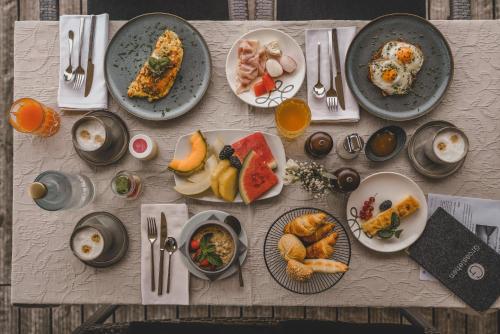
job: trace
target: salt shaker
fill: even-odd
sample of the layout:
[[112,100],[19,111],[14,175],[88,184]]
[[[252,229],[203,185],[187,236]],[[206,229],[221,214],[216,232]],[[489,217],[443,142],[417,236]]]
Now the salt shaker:
[[337,152],[340,157],[347,160],[353,159],[357,157],[364,147],[364,141],[356,132],[345,137],[344,140],[340,140],[337,145]]

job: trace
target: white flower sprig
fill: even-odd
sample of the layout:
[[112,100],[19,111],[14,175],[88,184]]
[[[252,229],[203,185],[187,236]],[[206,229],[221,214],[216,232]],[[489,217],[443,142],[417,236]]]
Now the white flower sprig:
[[329,174],[323,166],[315,162],[308,161],[298,162],[290,158],[287,162],[285,167],[284,184],[289,185],[298,181],[301,183],[301,187],[312,194],[314,199],[325,197],[332,188],[330,182]]

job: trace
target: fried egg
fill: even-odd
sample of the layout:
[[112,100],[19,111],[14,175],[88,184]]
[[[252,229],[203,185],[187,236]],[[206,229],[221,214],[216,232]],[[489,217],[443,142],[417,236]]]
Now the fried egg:
[[406,94],[411,86],[413,79],[413,75],[402,65],[394,60],[378,58],[372,61],[369,65],[369,77],[371,81],[385,93],[385,95],[399,95]]
[[390,41],[383,45],[380,51],[380,58],[389,59],[396,61],[403,65],[412,75],[416,75],[421,68],[424,60],[424,56],[422,51],[419,47],[412,44],[401,41],[397,41],[393,40],[395,41]]

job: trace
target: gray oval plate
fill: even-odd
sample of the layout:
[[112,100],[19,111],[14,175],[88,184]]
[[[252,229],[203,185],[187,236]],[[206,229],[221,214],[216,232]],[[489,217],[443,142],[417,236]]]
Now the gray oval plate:
[[[439,30],[427,20],[411,14],[390,14],[373,20],[360,30],[352,42],[348,50],[345,65],[347,83],[356,99],[362,108],[380,118],[397,121],[410,120],[424,115],[437,106],[443,97],[452,80],[454,67],[452,53],[446,40]],[[383,96],[380,89],[373,84],[368,78],[368,65],[373,55],[385,42],[400,39],[420,46],[424,54],[424,63],[413,84],[412,89],[407,95],[397,96]]]
[[[211,73],[211,58],[207,44],[199,32],[185,20],[172,14],[162,13],[150,13],[133,18],[120,28],[111,40],[106,51],[104,68],[106,81],[110,93],[121,107],[138,117],[150,120],[166,120],[178,117],[192,109],[201,99],[209,86]],[[131,98],[127,96],[128,85],[135,79],[138,72],[152,52],[158,37],[167,29],[176,32],[182,41],[184,49],[184,55],[180,70],[168,95],[160,100],[149,103],[147,99]]]

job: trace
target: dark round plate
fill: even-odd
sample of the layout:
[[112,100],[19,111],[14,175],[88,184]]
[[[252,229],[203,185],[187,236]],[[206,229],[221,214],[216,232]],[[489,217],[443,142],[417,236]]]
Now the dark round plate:
[[[452,80],[454,68],[451,50],[446,40],[439,30],[428,21],[418,16],[407,14],[390,14],[373,20],[360,30],[352,42],[347,52],[345,68],[347,82],[354,96],[362,108],[380,118],[398,121],[409,120],[425,115],[439,104]],[[383,96],[380,89],[373,84],[368,78],[368,65],[374,53],[386,42],[399,39],[420,46],[424,55],[424,63],[413,84],[411,91],[405,95]]]
[[[75,226],[74,231],[81,227],[85,226],[88,221],[92,218],[96,219],[110,232],[113,237],[113,246],[108,253],[104,254],[102,258],[97,260],[86,261],[79,259],[84,263],[90,266],[99,268],[108,267],[120,261],[125,255],[128,249],[128,236],[127,231],[120,219],[108,212],[93,212],[83,217]],[[69,246],[72,246],[71,241]]]
[[85,115],[94,116],[99,118],[108,125],[111,130],[111,133],[113,137],[113,145],[108,148],[103,152],[96,155],[90,152],[81,151],[75,146],[75,150],[80,157],[89,164],[95,166],[104,166],[109,165],[118,161],[125,155],[128,150],[129,138],[129,134],[128,129],[125,123],[117,114],[103,110],[100,110],[91,112]]
[[[133,18],[120,28],[113,37],[106,51],[104,68],[107,86],[111,94],[121,107],[138,117],[150,120],[166,120],[178,117],[192,109],[202,98],[209,86],[211,73],[211,59],[208,47],[202,36],[193,26],[183,19],[174,15],[165,13],[150,13]],[[129,98],[127,94],[128,86],[135,78],[138,72],[150,55],[155,46],[157,39],[166,29],[174,31],[181,39],[184,49],[184,55],[180,70],[168,95],[162,99],[152,102],[142,98]]]
[[338,233],[338,238],[334,247],[335,251],[331,259],[350,265],[351,247],[349,238],[343,225],[333,216],[327,212],[316,208],[298,208],[289,211],[280,216],[271,226],[266,236],[264,244],[264,257],[266,265],[271,275],[276,282],[289,291],[301,294],[313,294],[322,292],[334,286],[343,277],[344,273],[327,274],[321,273],[315,273],[309,281],[301,282],[290,279],[286,271],[287,262],[281,256],[278,249],[278,243],[283,234],[283,229],[286,224],[298,216],[323,212],[327,215],[326,221],[336,224],[333,231]]

